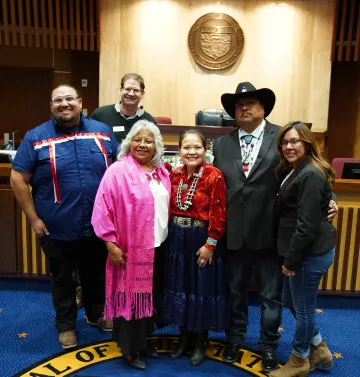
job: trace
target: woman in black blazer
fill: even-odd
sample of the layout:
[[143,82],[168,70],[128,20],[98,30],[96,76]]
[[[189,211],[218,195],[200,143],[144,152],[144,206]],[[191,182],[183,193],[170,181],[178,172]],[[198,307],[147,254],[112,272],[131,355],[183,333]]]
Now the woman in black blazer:
[[276,169],[281,185],[278,196],[277,208],[279,216],[277,249],[280,255],[284,256],[282,272],[285,276],[283,299],[284,304],[289,306],[296,319],[296,329],[292,345],[293,349],[291,357],[284,367],[270,373],[270,377],[278,377],[307,376],[309,371],[313,370],[321,365],[326,368],[332,368],[332,355],[320,333],[315,317],[316,302],[320,280],[332,264],[334,257],[334,249],[336,233],[334,227],[328,220],[328,205],[332,196],[331,185],[334,181],[335,175],[334,171],[321,155],[310,129],[304,124],[300,122],[291,122],[283,128],[278,137],[278,151],[280,155],[280,163]]

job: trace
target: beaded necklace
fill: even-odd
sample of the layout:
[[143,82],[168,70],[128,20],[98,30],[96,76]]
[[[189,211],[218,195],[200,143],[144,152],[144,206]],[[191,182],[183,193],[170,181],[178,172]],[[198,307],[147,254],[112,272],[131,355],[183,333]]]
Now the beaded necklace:
[[[241,137],[242,160],[243,169],[245,172],[249,170],[250,160],[251,153],[252,153],[254,149],[259,143],[262,139],[263,134],[264,130],[264,127],[261,127],[261,132],[258,138],[252,135],[246,135]],[[256,142],[253,142],[254,139],[257,139]]]
[[182,178],[180,182],[177,189],[176,200],[176,204],[179,209],[183,211],[187,211],[190,206],[192,205],[192,201],[198,182],[200,179],[202,175],[203,171],[203,167],[201,167],[199,171],[199,173],[194,173],[193,176],[194,178],[192,182],[189,190],[186,195],[185,200],[183,205],[181,200],[182,192],[182,191],[187,189],[188,185],[187,184],[183,184],[183,180]]

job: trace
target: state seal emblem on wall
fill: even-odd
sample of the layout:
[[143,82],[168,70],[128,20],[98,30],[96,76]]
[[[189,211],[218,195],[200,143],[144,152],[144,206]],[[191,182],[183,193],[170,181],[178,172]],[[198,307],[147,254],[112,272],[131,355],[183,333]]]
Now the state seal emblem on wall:
[[188,38],[188,43],[191,54],[197,63],[206,68],[214,70],[224,69],[234,64],[241,54],[244,46],[244,36],[241,28],[235,19],[228,15],[221,13],[208,13],[197,20],[193,25],[190,30]]

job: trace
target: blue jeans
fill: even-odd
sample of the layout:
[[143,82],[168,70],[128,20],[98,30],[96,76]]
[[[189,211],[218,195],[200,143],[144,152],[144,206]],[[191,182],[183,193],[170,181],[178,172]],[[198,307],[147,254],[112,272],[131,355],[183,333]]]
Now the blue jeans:
[[296,329],[292,345],[293,349],[292,354],[299,358],[304,359],[309,358],[310,348],[310,344],[317,346],[321,343],[323,339],[320,333],[320,330],[315,318],[315,312],[319,285],[323,274],[327,272],[334,259],[335,249],[326,252],[304,258],[300,268],[295,271],[295,275],[290,277],[285,277],[283,292],[283,305],[289,307],[296,320]]

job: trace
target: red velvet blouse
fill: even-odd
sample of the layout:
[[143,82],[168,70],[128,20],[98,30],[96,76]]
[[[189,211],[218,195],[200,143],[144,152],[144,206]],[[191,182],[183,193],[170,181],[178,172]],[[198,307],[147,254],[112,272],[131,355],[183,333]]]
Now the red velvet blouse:
[[[221,172],[213,166],[208,164],[203,163],[197,168],[196,173],[199,173],[201,167],[203,167],[203,172],[201,177],[197,184],[191,206],[185,212],[177,207],[176,199],[179,184],[182,178],[184,184],[189,186],[181,192],[181,203],[184,204],[186,195],[189,190],[194,177],[187,178],[186,167],[178,168],[172,171],[170,175],[171,183],[171,211],[172,215],[182,216],[209,222],[208,236],[216,240],[220,240],[223,236],[225,232],[226,210],[226,188],[225,181]],[[216,248],[206,244],[207,248],[213,250]]]

